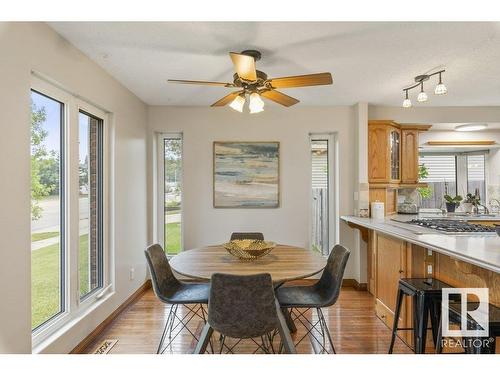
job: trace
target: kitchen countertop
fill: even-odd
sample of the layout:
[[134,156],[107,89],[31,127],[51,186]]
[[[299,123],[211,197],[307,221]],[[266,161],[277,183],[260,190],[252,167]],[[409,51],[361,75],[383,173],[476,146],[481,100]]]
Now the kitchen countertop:
[[[478,266],[495,272],[500,274],[500,237],[494,233],[486,234],[450,234],[440,233],[434,230],[415,225],[402,223],[401,221],[407,221],[418,217],[418,215],[392,215],[381,220],[351,216],[342,216],[341,219],[346,222],[351,223],[377,231],[429,249]],[[425,215],[427,219],[433,215]],[[436,215],[435,218],[443,218]]]

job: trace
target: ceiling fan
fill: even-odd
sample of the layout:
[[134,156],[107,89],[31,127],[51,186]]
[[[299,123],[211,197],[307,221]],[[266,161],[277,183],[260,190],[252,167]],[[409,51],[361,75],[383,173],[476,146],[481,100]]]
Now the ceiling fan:
[[215,107],[224,106],[228,104],[231,108],[242,113],[247,94],[249,97],[249,107],[250,113],[257,113],[263,111],[264,103],[261,97],[263,97],[287,107],[297,104],[300,101],[275,89],[301,87],[333,84],[331,73],[321,73],[275,78],[269,79],[265,73],[256,69],[256,61],[260,60],[261,56],[260,52],[256,50],[245,50],[240,53],[229,52],[229,54],[234,65],[236,72],[233,76],[233,83],[169,79],[168,82],[174,83],[203,85],[220,86],[239,89],[223,97],[210,106]]

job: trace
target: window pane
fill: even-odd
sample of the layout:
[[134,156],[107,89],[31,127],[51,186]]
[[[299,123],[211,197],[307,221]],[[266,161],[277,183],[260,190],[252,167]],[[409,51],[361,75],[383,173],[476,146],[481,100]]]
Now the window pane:
[[444,195],[448,194],[454,197],[457,193],[456,174],[456,159],[455,155],[419,155],[419,165],[425,165],[429,175],[419,181],[427,183],[430,191],[430,196],[422,199],[421,208],[440,208],[442,204]]
[[31,221],[32,305],[32,329],[36,328],[48,320],[64,310],[64,293],[63,274],[64,270],[63,227],[63,200],[62,158],[64,154],[61,144],[63,129],[63,119],[64,107],[62,103],[32,90],[31,95]]
[[328,215],[329,209],[329,172],[328,157],[329,147],[328,140],[311,140],[311,159],[312,163],[311,167],[312,175],[312,245],[313,249],[325,255],[329,255],[329,219]]
[[80,112],[79,117],[79,259],[80,297],[83,297],[103,285],[102,269],[103,265],[102,258],[102,188],[101,184],[102,164],[102,120],[86,113]]
[[481,199],[481,203],[485,205],[485,196],[486,192],[485,181],[485,155],[467,155],[467,187],[468,193],[474,194],[477,188]]
[[165,179],[164,184],[165,188],[164,195],[164,209],[165,231],[164,247],[166,250],[167,254],[176,254],[182,250],[182,245],[181,236],[182,232],[181,227],[181,194],[182,188],[181,184],[182,180],[181,176],[182,170],[182,138],[164,138],[164,173]]

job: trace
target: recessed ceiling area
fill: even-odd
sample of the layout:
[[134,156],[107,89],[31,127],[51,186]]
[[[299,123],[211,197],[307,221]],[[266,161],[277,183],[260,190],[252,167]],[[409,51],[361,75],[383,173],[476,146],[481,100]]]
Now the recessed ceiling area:
[[473,123],[467,122],[469,123],[433,123],[431,128],[428,130],[433,131],[455,131],[456,127],[461,125],[476,124],[486,124],[488,128],[478,131],[481,132],[499,132],[500,130],[500,123]]
[[412,83],[413,77],[440,67],[447,67],[443,79],[448,89],[448,95],[434,96],[434,85],[428,84],[429,102],[416,104],[416,97],[411,96],[415,108],[422,106],[500,106],[500,47],[500,23],[463,22],[241,22],[53,22],[49,25],[73,44],[149,105],[208,106],[229,92],[228,88],[167,84],[166,79],[181,79],[232,82],[233,68],[228,52],[239,52],[246,49],[256,49],[262,52],[262,58],[257,64],[257,69],[265,71],[270,78],[321,72],[332,72],[334,85],[288,89],[282,91],[300,100],[299,106],[330,105],[351,105],[358,102],[366,102],[376,105],[401,106],[403,95],[402,89]]

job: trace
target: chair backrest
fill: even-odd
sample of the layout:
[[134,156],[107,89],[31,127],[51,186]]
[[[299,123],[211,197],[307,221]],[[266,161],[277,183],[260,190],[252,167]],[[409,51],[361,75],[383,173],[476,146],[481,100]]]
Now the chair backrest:
[[212,328],[224,335],[235,338],[244,338],[257,337],[273,330],[278,327],[278,318],[276,310],[275,298],[271,276],[267,274],[260,274],[245,276],[240,276],[216,273],[211,276],[211,288],[209,300],[208,321]]
[[350,253],[350,251],[341,245],[335,245],[328,258],[326,267],[323,271],[322,275],[315,287],[320,290],[325,298],[324,305],[327,306],[333,305],[337,300],[339,295],[345,269]]
[[242,240],[246,239],[259,240],[264,240],[264,236],[263,233],[257,232],[235,232],[231,234],[231,236],[230,240]]
[[153,289],[158,298],[163,300],[167,300],[180,284],[173,273],[169,264],[165,253],[162,247],[158,243],[150,246],[145,250],[145,254],[151,275]]

